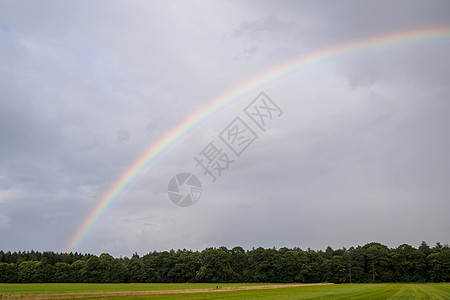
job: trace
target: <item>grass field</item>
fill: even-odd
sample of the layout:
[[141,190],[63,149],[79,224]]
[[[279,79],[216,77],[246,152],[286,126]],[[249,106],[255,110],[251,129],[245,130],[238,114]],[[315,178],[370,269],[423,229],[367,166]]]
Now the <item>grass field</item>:
[[[351,284],[304,286],[293,287],[288,285],[282,288],[271,288],[272,286],[260,284],[0,284],[0,297],[13,298],[25,298],[32,297],[38,299],[52,298],[57,299],[79,298],[88,299],[151,299],[450,299],[450,284]],[[145,294],[145,293],[168,293],[166,294]],[[262,287],[262,289],[251,289]]]
[[38,294],[50,294],[69,293],[92,292],[109,292],[132,291],[143,291],[166,290],[198,289],[214,289],[218,286],[225,287],[261,286],[265,284],[255,283],[225,284],[199,283],[164,284],[92,284],[44,284],[0,284],[0,295],[4,295],[9,294],[13,295]]

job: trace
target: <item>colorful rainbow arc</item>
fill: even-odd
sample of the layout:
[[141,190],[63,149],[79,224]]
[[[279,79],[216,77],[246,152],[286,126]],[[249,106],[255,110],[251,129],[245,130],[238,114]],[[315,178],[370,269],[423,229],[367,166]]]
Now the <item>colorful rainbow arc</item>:
[[67,252],[75,251],[99,218],[111,204],[137,176],[175,142],[197,125],[222,108],[251,91],[268,83],[290,74],[302,68],[329,58],[344,54],[379,46],[389,46],[409,42],[448,37],[450,37],[450,27],[435,27],[423,29],[399,32],[367,39],[357,40],[323,49],[313,53],[299,57],[277,66],[242,83],[234,87],[218,97],[202,108],[179,123],[167,132],[158,140],[147,149],[120,177],[89,213],[71,238],[66,248]]

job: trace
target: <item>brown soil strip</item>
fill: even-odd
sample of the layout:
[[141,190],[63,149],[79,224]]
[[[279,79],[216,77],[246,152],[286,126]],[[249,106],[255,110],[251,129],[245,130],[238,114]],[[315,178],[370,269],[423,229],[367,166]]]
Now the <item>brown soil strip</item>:
[[189,289],[167,290],[136,291],[110,292],[69,293],[61,294],[46,294],[24,295],[0,295],[0,298],[9,299],[68,299],[83,298],[100,297],[123,296],[157,295],[172,294],[198,293],[225,292],[247,290],[274,289],[306,286],[329,285],[334,283],[318,283],[316,284],[297,284],[275,285],[248,286],[234,287],[222,287],[206,289]]

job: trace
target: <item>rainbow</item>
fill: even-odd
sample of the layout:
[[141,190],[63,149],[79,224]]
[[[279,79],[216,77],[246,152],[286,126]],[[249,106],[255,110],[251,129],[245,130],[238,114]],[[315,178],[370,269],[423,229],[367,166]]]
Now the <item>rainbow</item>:
[[339,55],[351,53],[375,47],[390,46],[411,42],[450,37],[450,27],[433,27],[423,29],[398,32],[366,39],[356,40],[322,49],[286,62],[239,84],[219,96],[197,111],[180,122],[164,134],[143,153],[117,180],[94,207],[85,218],[72,237],[66,247],[66,252],[72,252],[77,249],[90,230],[114,201],[137,176],[152,163],[166,150],[174,143],[204,120],[229,104],[250,92],[265,85],[295,72],[302,68]]

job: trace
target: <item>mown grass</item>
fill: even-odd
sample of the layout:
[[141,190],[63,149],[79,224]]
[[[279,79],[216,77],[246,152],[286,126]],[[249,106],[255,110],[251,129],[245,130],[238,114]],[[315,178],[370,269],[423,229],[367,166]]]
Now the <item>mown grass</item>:
[[51,283],[33,284],[0,284],[0,295],[16,295],[39,294],[56,294],[69,293],[92,292],[110,292],[133,291],[173,290],[192,289],[214,289],[217,287],[231,287],[254,286],[260,286],[266,284],[256,283],[232,283],[228,284],[200,283],[163,284],[96,284],[92,283],[82,284],[71,283],[67,284],[55,284]]
[[[279,289],[238,291],[184,294],[164,295],[130,296],[100,298],[102,299],[117,300],[121,299],[125,300],[138,299],[279,299],[283,300],[292,299],[450,299],[450,284],[351,284],[344,284],[340,285],[300,287],[292,287]],[[98,298],[90,298],[93,300]]]
[[[104,299],[113,300],[124,299],[128,300],[135,299],[450,299],[450,284],[347,284],[316,286],[292,287],[273,289],[232,291],[157,295],[144,295],[122,296],[118,295],[109,297],[96,295],[101,297],[83,298],[84,299]],[[16,288],[30,286],[27,291],[33,291],[34,294],[38,293],[63,293],[86,292],[108,292],[131,291],[167,290],[186,289],[213,289],[217,286],[224,287],[249,286],[263,284],[107,284],[103,285],[93,284],[45,285],[0,285],[0,294],[5,294],[4,290],[15,291],[15,294],[25,294],[28,292],[19,292]],[[49,287],[47,291],[40,289],[45,286]],[[65,288],[64,292],[60,288]]]

